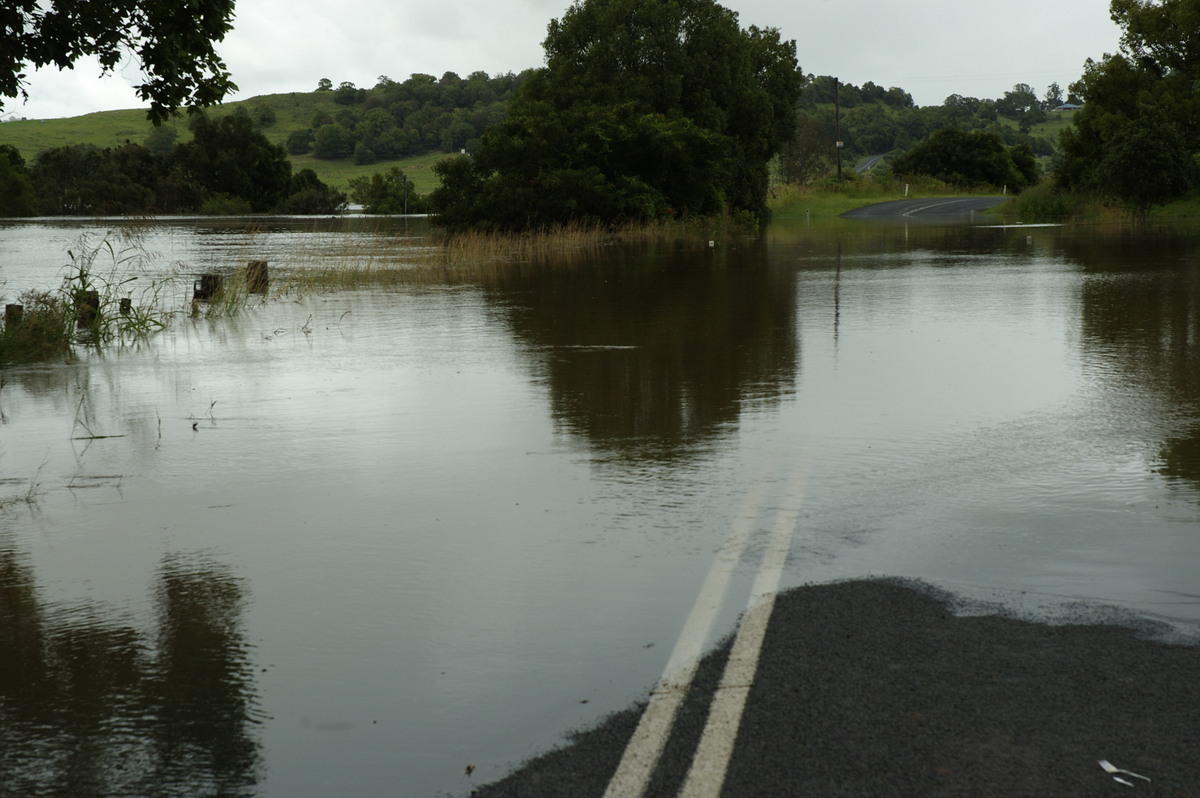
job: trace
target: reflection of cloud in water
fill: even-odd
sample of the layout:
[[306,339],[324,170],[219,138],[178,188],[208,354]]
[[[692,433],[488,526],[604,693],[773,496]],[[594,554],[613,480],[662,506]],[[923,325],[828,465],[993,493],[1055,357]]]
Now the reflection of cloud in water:
[[156,588],[159,609],[157,635],[148,635],[122,623],[97,606],[63,607],[42,605],[33,571],[7,542],[0,540],[0,691],[0,782],[6,795],[48,795],[253,794],[259,775],[259,744],[249,729],[256,722],[252,676],[240,627],[245,587],[223,565],[179,556],[168,557],[160,564]]

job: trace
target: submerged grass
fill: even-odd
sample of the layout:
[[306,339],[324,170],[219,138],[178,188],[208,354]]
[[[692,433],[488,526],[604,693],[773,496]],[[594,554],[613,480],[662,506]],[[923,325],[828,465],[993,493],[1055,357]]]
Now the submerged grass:
[[137,224],[109,232],[99,243],[83,238],[67,254],[70,261],[61,286],[56,290],[26,292],[17,299],[24,312],[0,322],[0,365],[61,359],[70,360],[80,348],[138,343],[163,330],[178,316],[210,319],[230,317],[271,300],[353,289],[413,286],[484,284],[530,269],[568,269],[594,262],[594,256],[622,243],[666,241],[697,247],[748,231],[729,220],[677,221],[615,228],[583,225],[517,234],[432,232],[416,235],[393,236],[330,234],[337,237],[333,246],[316,230],[288,253],[286,263],[271,266],[268,291],[253,292],[247,273],[232,268],[217,276],[220,287],[202,300],[192,299],[193,270],[180,263],[172,272],[155,265],[156,256],[146,250]]
[[362,249],[335,259],[321,258],[307,264],[300,260],[282,276],[278,292],[292,296],[334,290],[377,286],[454,285],[482,283],[531,268],[572,268],[621,243],[640,241],[690,241],[698,247],[740,231],[732,222],[688,221],[614,228],[578,225],[558,229],[512,234],[486,232],[434,233],[417,245],[405,240],[390,247],[366,240]]

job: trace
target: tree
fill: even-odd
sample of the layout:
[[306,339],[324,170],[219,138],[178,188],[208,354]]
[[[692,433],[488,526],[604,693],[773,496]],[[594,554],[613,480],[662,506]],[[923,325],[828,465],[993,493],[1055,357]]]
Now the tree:
[[162,125],[153,128],[148,132],[144,140],[146,148],[155,153],[164,154],[170,152],[175,145],[178,135],[178,131],[173,125]]
[[1057,82],[1052,82],[1047,88],[1046,94],[1043,103],[1043,107],[1047,110],[1051,110],[1063,104],[1064,100],[1062,89]]
[[345,194],[333,189],[322,182],[313,170],[305,168],[292,177],[289,195],[276,207],[278,212],[288,214],[320,215],[341,213],[346,207],[347,199]]
[[353,154],[355,147],[355,142],[353,134],[341,124],[324,124],[315,131],[313,152],[316,157],[324,159],[343,158]]
[[352,81],[343,81],[334,92],[334,102],[341,104],[350,105],[361,101],[365,96],[365,90],[359,90]]
[[7,0],[0,14],[0,98],[28,97],[24,70],[27,66],[69,68],[82,56],[96,56],[104,73],[112,72],[133,52],[146,80],[134,88],[139,99],[149,102],[148,117],[157,125],[184,106],[208,106],[220,102],[227,93],[237,89],[214,47],[232,27],[235,0],[196,0],[182,5],[174,0],[108,0],[104,2],[42,2],[38,0]]
[[32,216],[37,214],[37,199],[29,179],[13,160],[0,153],[0,217],[13,217]]
[[[1110,16],[1123,30],[1119,52],[1105,55],[1100,61],[1087,60],[1082,78],[1070,87],[1070,96],[1082,99],[1084,107],[1074,115],[1074,126],[1064,131],[1060,139],[1063,156],[1056,180],[1059,188],[1097,193],[1119,199],[1144,212],[1150,205],[1171,200],[1187,192],[1195,180],[1194,159],[1200,152],[1200,94],[1195,90],[1200,61],[1200,0],[1169,0],[1153,3],[1142,0],[1111,0]],[[1146,171],[1142,178],[1137,174],[1143,164]]]
[[385,171],[375,173],[369,176],[357,177],[350,180],[351,198],[362,205],[364,212],[372,214],[399,214],[411,212],[422,212],[424,203],[412,187],[404,172],[399,167],[393,167]]
[[1145,117],[1140,123],[1127,122],[1114,138],[1097,167],[1097,185],[1105,195],[1126,202],[1143,217],[1152,205],[1165,203],[1183,196],[1192,188],[1196,179],[1196,166],[1177,130],[1166,119]]
[[316,91],[333,91],[333,86],[332,81],[328,78],[321,78],[318,83]]
[[246,116],[232,115],[213,121],[199,114],[191,122],[192,140],[177,146],[172,156],[173,163],[210,194],[241,198],[247,201],[254,212],[268,212],[290,192],[291,168],[285,149],[272,143],[261,133],[255,130],[252,121]]
[[[28,175],[37,195],[41,212],[50,215],[94,214],[99,215],[141,213],[149,209],[154,199],[153,192],[147,183],[155,180],[158,167],[154,162],[155,156],[139,145],[130,144],[116,150],[98,148],[91,145],[76,145],[43,150],[37,157]],[[144,157],[133,152],[140,150]]]
[[295,130],[290,133],[285,141],[285,148],[290,155],[304,155],[311,151],[314,137],[313,133],[311,129],[305,129],[301,130]]
[[1028,148],[1009,150],[997,134],[983,131],[964,131],[952,128],[941,129],[893,162],[893,171],[900,175],[928,175],[952,184],[965,186],[986,185],[997,187],[1005,186],[1018,190],[1037,181],[1037,162]]
[[789,183],[799,185],[807,185],[831,172],[834,166],[834,136],[828,126],[821,120],[806,116],[797,118],[795,136],[781,148],[780,161],[784,180]]
[[577,0],[560,19],[551,20],[545,41],[546,67],[533,73],[518,90],[505,121],[486,130],[473,159],[449,158],[435,168],[444,183],[431,198],[442,222],[452,227],[471,226],[517,229],[581,221],[606,223],[738,211],[765,216],[768,161],[791,136],[802,79],[796,64],[794,43],[781,41],[777,30],[739,29],[736,13],[709,0]]

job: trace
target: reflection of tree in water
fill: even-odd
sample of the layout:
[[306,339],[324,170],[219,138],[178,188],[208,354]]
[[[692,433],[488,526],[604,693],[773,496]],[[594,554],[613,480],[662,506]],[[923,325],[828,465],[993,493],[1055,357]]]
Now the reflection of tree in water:
[[1100,352],[1124,373],[1132,377],[1141,391],[1152,391],[1181,412],[1182,427],[1172,432],[1162,444],[1160,473],[1200,485],[1200,346],[1200,236],[1197,232],[1160,234],[1131,230],[1116,234],[1069,241],[1068,252],[1079,257],[1089,270],[1082,297],[1083,345]]
[[50,610],[39,602],[32,572],[11,548],[0,543],[0,730],[0,795],[253,795],[259,761],[258,742],[248,733],[253,720],[252,676],[239,622],[244,601],[242,584],[222,566],[167,557],[158,574],[159,611],[157,640],[103,616],[94,609]]
[[517,336],[533,350],[539,375],[546,381],[557,421],[598,448],[671,456],[689,450],[722,431],[747,402],[772,403],[794,386],[798,358],[793,281],[790,273],[768,270],[761,247],[710,250],[689,243],[615,247],[601,259],[504,281],[501,299],[510,309],[505,316]]

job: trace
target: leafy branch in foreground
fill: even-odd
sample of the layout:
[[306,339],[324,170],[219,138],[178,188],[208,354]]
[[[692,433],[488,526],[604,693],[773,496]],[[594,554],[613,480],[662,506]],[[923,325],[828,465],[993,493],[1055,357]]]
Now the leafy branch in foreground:
[[104,73],[112,72],[133,53],[140,65],[145,81],[134,88],[139,97],[149,103],[148,117],[157,124],[184,106],[209,106],[220,102],[227,93],[237,88],[213,46],[232,28],[235,0],[197,0],[184,4],[169,0],[108,0],[104,2],[43,3],[38,0],[8,0],[3,11],[4,46],[0,48],[0,108],[3,98],[27,97],[26,66],[69,68],[83,56],[96,56]]

